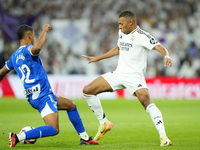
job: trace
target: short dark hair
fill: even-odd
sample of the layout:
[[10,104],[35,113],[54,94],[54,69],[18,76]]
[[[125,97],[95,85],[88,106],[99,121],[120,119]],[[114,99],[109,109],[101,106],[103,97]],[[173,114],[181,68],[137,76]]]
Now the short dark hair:
[[17,30],[17,35],[20,40],[24,38],[25,37],[25,33],[29,31],[33,32],[33,28],[27,25],[21,25]]
[[123,11],[119,16],[119,18],[124,17],[131,17],[136,19],[136,16],[133,12],[129,11]]

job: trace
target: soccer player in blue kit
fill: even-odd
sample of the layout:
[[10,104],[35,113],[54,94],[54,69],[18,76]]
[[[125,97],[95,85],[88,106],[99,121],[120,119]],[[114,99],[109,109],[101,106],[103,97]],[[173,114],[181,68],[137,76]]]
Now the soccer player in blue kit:
[[31,106],[39,111],[46,125],[38,127],[29,131],[18,134],[12,132],[8,134],[9,142],[9,147],[14,147],[18,142],[23,140],[34,139],[51,136],[58,135],[59,131],[58,110],[66,110],[69,118],[80,137],[80,145],[89,144],[95,145],[99,145],[99,143],[88,136],[86,132],[76,107],[72,100],[61,96],[54,95],[49,82],[40,57],[39,54],[45,42],[47,32],[51,29],[50,24],[43,24],[43,31],[35,43],[34,35],[34,31],[31,26],[26,25],[22,25],[18,28],[17,32],[20,42],[20,46],[16,52],[14,52],[3,68],[0,71],[0,81],[2,81],[5,75],[11,71],[9,70],[15,69],[24,87],[24,92]]

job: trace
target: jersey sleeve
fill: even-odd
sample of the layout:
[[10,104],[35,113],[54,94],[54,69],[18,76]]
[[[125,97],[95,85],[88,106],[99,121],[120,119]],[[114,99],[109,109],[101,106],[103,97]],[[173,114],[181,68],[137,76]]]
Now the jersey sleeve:
[[26,48],[26,52],[25,50],[26,55],[30,55],[34,56],[33,55],[31,52],[32,46],[34,45],[28,45]]
[[7,60],[5,64],[7,69],[10,70],[14,69],[13,62],[12,64],[13,54],[8,61]]
[[118,34],[118,38],[117,45],[119,48],[119,39],[121,38],[122,34],[121,30],[119,30]]
[[28,45],[28,51],[30,52],[31,56],[39,56],[39,53],[34,55],[35,54],[32,54],[31,50],[33,46],[34,45]]
[[160,43],[152,36],[148,33],[147,33],[145,34],[144,34],[141,41],[143,46],[148,49],[151,50],[157,45],[160,45]]

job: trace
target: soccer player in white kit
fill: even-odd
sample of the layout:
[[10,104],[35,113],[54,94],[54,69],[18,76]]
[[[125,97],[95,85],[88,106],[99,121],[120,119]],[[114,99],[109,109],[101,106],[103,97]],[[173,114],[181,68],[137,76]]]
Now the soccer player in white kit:
[[109,72],[97,78],[89,84],[85,86],[83,90],[84,96],[88,104],[94,113],[97,117],[100,123],[97,134],[93,140],[98,140],[103,137],[105,133],[113,128],[113,124],[109,121],[107,119],[104,112],[97,94],[104,92],[111,92],[126,88],[130,93],[131,95],[135,95],[139,100],[145,109],[147,113],[149,113],[159,133],[161,142],[160,146],[168,146],[172,144],[168,138],[165,131],[162,115],[160,111],[152,101],[150,98],[144,75],[146,70],[147,64],[147,50],[156,50],[160,52],[164,57],[164,66],[172,67],[172,63],[167,50],[148,33],[144,31],[137,25],[136,21],[136,17],[134,13],[130,11],[123,11],[119,16],[118,22],[119,26],[119,36],[117,46],[112,49],[106,53],[96,57],[91,57],[83,55],[82,56],[89,59],[89,63],[112,57],[119,54],[118,66],[114,72]]

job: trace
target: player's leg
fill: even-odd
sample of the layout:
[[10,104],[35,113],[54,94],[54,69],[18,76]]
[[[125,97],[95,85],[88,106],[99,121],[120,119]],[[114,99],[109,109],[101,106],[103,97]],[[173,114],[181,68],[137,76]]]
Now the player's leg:
[[89,84],[85,86],[83,90],[84,96],[84,97],[86,100],[89,106],[94,113],[98,119],[100,123],[100,124],[104,124],[105,123],[107,119],[104,112],[102,107],[101,104],[100,100],[97,96],[97,94],[108,91],[112,91],[112,89],[106,80],[101,76],[97,78]]
[[[77,110],[77,108],[73,101],[67,98],[60,96],[56,95],[58,102],[58,110],[66,110],[69,118],[78,134],[84,133],[85,132],[85,128],[84,127],[81,119],[79,114]],[[85,136],[87,137],[82,137],[80,138],[85,138],[89,139],[89,136],[86,134]]]
[[105,133],[113,128],[113,124],[107,120],[107,119],[104,112],[99,99],[96,95],[103,92],[111,92],[113,91],[113,87],[111,87],[111,83],[116,84],[116,83],[112,83],[115,82],[117,81],[114,79],[114,75],[111,73],[106,73],[108,74],[104,74],[104,75],[97,78],[89,84],[85,86],[83,90],[84,96],[89,106],[94,113],[98,119],[100,123],[97,134],[96,135],[94,139],[94,140],[98,140],[103,137]]
[[[47,125],[45,126],[41,126],[34,129],[30,130],[26,132],[18,133],[20,134],[12,133],[14,132],[9,133],[9,145],[10,147],[14,147],[17,143],[23,140],[34,139],[40,138],[44,137],[53,136],[57,134],[58,134],[58,133],[55,128],[51,125]],[[54,122],[53,124],[55,124]]]
[[135,93],[135,94],[143,106],[145,108],[146,112],[150,114],[151,118],[155,125],[157,130],[158,130],[160,137],[161,142],[161,146],[167,146],[171,145],[171,141],[167,138],[164,126],[163,118],[162,115],[160,111],[152,101],[151,101],[148,90],[145,88],[140,88],[142,89],[138,89]]
[[154,103],[152,101],[150,98],[148,91],[148,89],[144,88],[140,88],[142,89],[138,89],[135,93],[135,94],[145,109],[146,111],[147,106]]
[[73,101],[67,98],[60,96],[56,95],[58,102],[58,110],[66,110],[68,115],[69,119],[73,125],[75,129],[79,135],[81,140],[80,139],[80,143],[81,145],[85,144],[87,145],[91,144],[95,145],[99,145],[99,143],[91,139],[93,138],[89,137],[85,130],[84,126],[81,119],[76,106]]
[[56,111],[55,113],[51,113],[43,117],[43,119],[46,125],[45,126],[41,126],[34,129],[28,131],[24,133],[18,134],[19,141],[31,139],[35,139],[45,137],[57,135],[59,132],[58,115],[58,114]]
[[[58,113],[56,112],[52,113],[51,113],[43,117],[44,123],[45,121],[45,126],[41,126],[34,129],[30,130],[26,132],[25,133],[25,137],[21,136],[17,136],[19,137],[19,141],[24,140],[31,139],[35,139],[45,137],[57,135],[59,132],[58,115]],[[22,135],[24,134],[20,134],[18,135]]]
[[[17,134],[13,133],[9,133],[9,135],[10,147],[14,147],[18,142],[23,140],[34,139],[51,136],[58,134],[59,130],[58,118],[57,101],[56,97],[52,94],[47,95],[49,96],[44,96],[43,98],[38,101],[40,102],[36,104],[34,99],[34,102],[30,102],[33,107],[34,105],[34,108],[38,109],[39,112],[40,112],[43,119],[46,125],[45,126],[41,126],[31,130]],[[38,105],[38,108],[37,107]]]
[[50,94],[47,96],[45,96],[41,99],[39,104],[36,105],[42,105],[38,109],[45,123],[45,126],[41,126],[29,131],[25,132],[26,136],[25,140],[26,139],[32,139],[44,137],[51,136],[53,136],[59,133],[59,128],[58,113],[57,104],[58,102],[54,94]]

